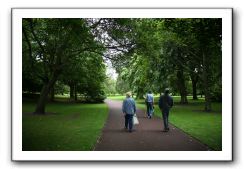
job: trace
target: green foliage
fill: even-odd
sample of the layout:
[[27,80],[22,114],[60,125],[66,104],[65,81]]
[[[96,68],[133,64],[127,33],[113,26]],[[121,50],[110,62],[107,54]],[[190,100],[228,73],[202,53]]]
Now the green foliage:
[[116,80],[109,76],[107,76],[104,84],[104,91],[106,95],[115,95],[117,93],[116,86]]
[[124,95],[126,92],[131,91],[129,84],[126,80],[126,79],[123,78],[122,75],[123,77],[122,73],[117,77],[116,84],[116,90],[119,94]]
[[105,65],[103,61],[102,57],[95,53],[84,53],[84,54],[77,58],[70,64],[65,67],[65,72],[63,72],[60,78],[63,82],[71,87],[75,87],[75,94],[77,94],[84,95],[86,99],[86,102],[102,102],[105,98],[104,88],[104,84],[106,79],[105,70]]
[[[23,19],[23,87],[23,91],[40,92],[40,98],[38,102],[36,112],[44,113],[45,105],[45,101],[49,92],[52,96],[55,93],[63,93],[69,85],[74,91],[76,97],[78,92],[86,97],[88,102],[102,102],[104,98],[103,84],[105,80],[105,68],[102,56],[105,49],[103,45],[95,37],[86,19],[66,18],[68,19],[54,18],[38,19]],[[66,88],[63,87],[67,84]]]
[[54,92],[54,94],[58,95],[59,94],[63,95],[68,93],[69,91],[69,87],[66,85],[61,81],[57,81],[55,84],[54,89],[55,94]]
[[[204,92],[206,100],[209,104],[213,100],[221,100],[222,94],[221,90],[222,86],[221,82],[222,78],[221,38],[221,19],[207,18],[197,18],[193,19],[185,18],[148,18],[144,19],[136,18],[92,18],[90,19],[23,19],[23,63],[23,75],[24,79],[23,86],[23,90],[33,92],[40,91],[41,85],[43,89],[51,90],[57,80],[70,87],[70,96],[76,98],[77,94],[84,95],[88,100],[100,100],[104,97],[105,93],[110,94],[115,93],[114,83],[106,79],[104,61],[103,59],[109,59],[112,63],[119,75],[116,84],[116,90],[122,94],[128,91],[133,91],[140,99],[149,89],[156,93],[161,93],[166,87],[170,87],[173,92],[181,95],[181,103],[187,103],[188,101],[186,96],[190,93],[196,97],[197,92]],[[97,96],[101,99],[92,98]]]
[[[186,96],[189,94],[194,94],[194,98],[196,98],[196,94],[202,92],[206,93],[206,102],[210,102],[209,98],[216,100],[221,100],[221,78],[221,25],[221,19],[182,19],[178,18],[170,19],[150,19],[134,19],[134,23],[131,30],[134,32],[133,41],[135,44],[133,50],[129,53],[125,54],[122,60],[116,60],[114,64],[119,74],[119,77],[122,77],[123,83],[128,84],[129,88],[138,95],[142,96],[142,94],[149,90],[153,90],[156,93],[161,93],[166,87],[170,87],[175,94],[181,94],[181,103],[187,103],[188,101]],[[125,62],[124,58],[127,58],[127,62]],[[121,65],[117,63],[121,61]]]

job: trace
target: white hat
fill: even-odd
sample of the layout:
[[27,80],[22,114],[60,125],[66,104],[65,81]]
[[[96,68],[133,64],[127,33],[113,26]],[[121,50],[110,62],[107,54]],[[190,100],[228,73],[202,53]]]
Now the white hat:
[[127,92],[126,95],[127,97],[131,97],[132,93],[131,95],[131,92]]

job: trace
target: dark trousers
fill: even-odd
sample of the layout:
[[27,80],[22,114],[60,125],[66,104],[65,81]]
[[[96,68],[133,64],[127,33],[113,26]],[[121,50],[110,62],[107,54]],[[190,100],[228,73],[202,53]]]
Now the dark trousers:
[[129,130],[132,130],[133,126],[133,115],[131,114],[126,114],[125,117],[125,128],[128,128],[129,125]]
[[162,112],[163,119],[164,125],[164,129],[169,129],[168,124],[169,113],[169,109],[163,109]]
[[153,110],[153,106],[152,102],[147,102],[147,114],[148,116],[152,116]]

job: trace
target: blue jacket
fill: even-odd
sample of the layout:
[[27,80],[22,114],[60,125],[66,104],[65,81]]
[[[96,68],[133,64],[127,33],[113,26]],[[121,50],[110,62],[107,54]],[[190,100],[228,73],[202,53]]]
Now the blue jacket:
[[136,107],[134,99],[129,97],[130,98],[126,98],[123,102],[122,109],[123,113],[130,114],[135,114],[136,110]]
[[173,100],[171,96],[167,95],[162,95],[162,97],[161,95],[158,103],[159,104],[159,108],[165,110],[169,110],[173,105]]

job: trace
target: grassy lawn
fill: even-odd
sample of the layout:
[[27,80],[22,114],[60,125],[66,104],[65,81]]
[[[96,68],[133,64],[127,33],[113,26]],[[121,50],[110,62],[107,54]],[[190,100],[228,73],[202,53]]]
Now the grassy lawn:
[[[175,95],[174,100],[175,104],[170,113],[170,120],[169,118],[170,123],[179,128],[190,135],[199,140],[203,143],[207,145],[214,150],[222,151],[222,103],[212,103],[212,107],[213,111],[211,112],[203,112],[204,104],[204,98],[199,98],[197,101],[192,99],[191,97],[188,97],[189,105],[179,105],[180,97]],[[159,98],[158,95],[155,99],[155,116],[162,118],[162,114],[157,105],[157,103]],[[136,100],[137,107],[145,110],[146,108],[145,103],[144,105],[144,100]],[[124,96],[118,96],[110,98],[116,100],[123,100]]]
[[120,95],[116,95],[114,96],[108,96],[107,99],[116,100],[120,100],[121,101],[125,99],[125,96]]
[[[203,105],[200,101],[200,103],[191,103],[188,105],[181,105],[177,104],[172,108],[170,116],[170,123],[181,129],[190,135],[196,138],[214,150],[222,150],[222,121],[221,108],[221,104],[215,103],[213,103],[213,112],[206,112],[202,111],[203,107]],[[162,116],[160,111],[159,108],[155,106],[156,107],[155,114],[160,117]]]
[[38,115],[33,115],[29,112],[33,112],[35,104],[31,102],[25,102],[23,104],[22,135],[23,147],[23,151],[85,151],[93,149],[100,134],[108,115],[108,107],[104,104],[89,104],[67,103],[49,103],[46,108],[46,112],[51,112],[44,116]]

